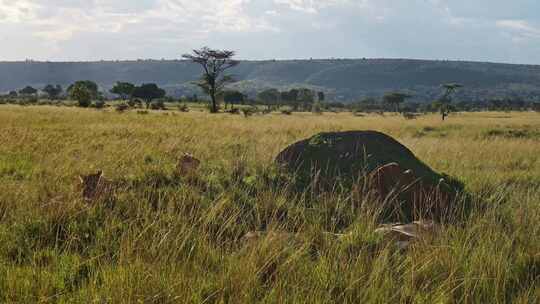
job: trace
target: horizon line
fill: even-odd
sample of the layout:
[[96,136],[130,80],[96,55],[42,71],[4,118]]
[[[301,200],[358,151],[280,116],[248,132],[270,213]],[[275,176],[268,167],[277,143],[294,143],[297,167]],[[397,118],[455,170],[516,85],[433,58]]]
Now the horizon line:
[[[331,57],[327,58],[291,58],[269,59],[234,59],[241,62],[277,62],[300,61],[348,61],[346,60],[354,61],[367,60],[365,61],[384,60],[421,61],[448,62],[474,63],[493,64],[519,65],[524,66],[539,66],[540,63],[518,63],[499,61],[478,60],[464,59],[433,59],[417,58],[395,57],[381,57],[377,58],[373,57],[359,57],[355,58],[351,57]],[[110,59],[88,60],[40,60],[28,58],[23,60],[0,60],[0,64],[7,63],[87,63],[111,63],[134,62],[169,62],[190,61],[189,59],[177,58],[163,58],[159,59],[151,58],[125,59]]]

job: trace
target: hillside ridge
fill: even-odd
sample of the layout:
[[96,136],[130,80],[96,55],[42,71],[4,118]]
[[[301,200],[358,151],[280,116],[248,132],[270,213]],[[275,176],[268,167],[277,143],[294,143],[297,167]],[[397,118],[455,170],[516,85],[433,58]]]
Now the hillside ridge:
[[[537,99],[540,95],[540,65],[463,61],[370,58],[372,59],[300,59],[276,60],[242,60],[240,65],[231,71],[237,81],[233,86],[251,95],[264,88],[275,87],[282,89],[304,86],[323,91],[333,100],[352,101],[367,96],[380,96],[388,91],[406,91],[414,95],[416,101],[429,101],[435,99],[441,93],[440,84],[448,82],[458,82],[465,85],[465,89],[457,93],[458,98],[472,100],[506,97],[529,99]],[[172,95],[177,96],[200,93],[192,83],[200,76],[200,68],[191,62],[183,60],[128,60],[122,61],[55,62],[39,61],[0,62],[0,91],[16,90],[28,85],[40,88],[50,83],[66,86],[78,80],[91,80],[97,82],[105,92],[117,81],[127,81],[135,83],[154,82],[163,87]]]

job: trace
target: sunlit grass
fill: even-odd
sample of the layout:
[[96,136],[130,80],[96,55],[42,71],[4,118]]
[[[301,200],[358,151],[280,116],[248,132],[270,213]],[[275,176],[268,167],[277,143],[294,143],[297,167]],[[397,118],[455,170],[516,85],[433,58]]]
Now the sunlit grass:
[[[0,302],[78,302],[241,303],[264,302],[313,303],[337,302],[342,303],[457,303],[537,303],[540,298],[540,139],[540,115],[536,113],[468,113],[452,115],[445,123],[435,114],[408,120],[392,114],[357,117],[349,113],[315,115],[308,113],[257,115],[247,118],[240,115],[152,111],[147,115],[62,107],[0,106]],[[322,131],[367,130],[378,130],[393,136],[412,150],[418,157],[438,171],[450,174],[465,182],[467,188],[482,205],[465,224],[446,227],[433,242],[418,244],[404,253],[373,233],[376,226],[372,213],[361,208],[345,193],[314,195],[292,191],[276,174],[272,164],[274,156],[289,144]],[[76,187],[76,175],[94,172],[101,168],[109,179],[122,182],[115,199],[91,205],[83,202]],[[191,153],[202,161],[199,183],[173,177],[176,160],[183,152]],[[301,231],[299,239],[268,237],[248,245],[240,238],[249,230]],[[323,232],[350,233],[346,239],[327,238]]]

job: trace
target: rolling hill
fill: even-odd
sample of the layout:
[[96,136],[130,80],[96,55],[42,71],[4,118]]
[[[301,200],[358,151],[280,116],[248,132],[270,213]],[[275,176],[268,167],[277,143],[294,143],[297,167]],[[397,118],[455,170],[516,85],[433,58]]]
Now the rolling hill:
[[[476,100],[499,97],[518,97],[530,100],[540,99],[540,66],[474,62],[395,59],[330,59],[326,60],[244,61],[231,72],[237,81],[233,86],[251,95],[264,88],[275,87],[283,89],[303,86],[325,91],[332,100],[352,101],[367,96],[379,96],[388,91],[399,90],[408,92],[414,95],[416,101],[429,101],[435,99],[441,93],[440,84],[450,82],[458,82],[464,84],[466,88],[459,92],[457,97],[461,99]],[[169,94],[177,96],[197,93],[197,89],[190,83],[200,76],[200,68],[192,63],[181,60],[140,60],[136,61],[66,62],[0,62],[0,91],[6,92],[29,85],[40,88],[49,83],[66,86],[77,80],[92,80],[97,82],[105,92],[117,81],[126,81],[137,83],[154,82],[167,89]]]

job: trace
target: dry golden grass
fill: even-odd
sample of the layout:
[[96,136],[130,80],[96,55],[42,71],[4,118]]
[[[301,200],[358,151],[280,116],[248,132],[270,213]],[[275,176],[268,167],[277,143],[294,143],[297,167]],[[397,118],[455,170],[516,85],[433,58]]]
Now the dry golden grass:
[[[0,106],[0,302],[68,302],[245,303],[255,302],[334,303],[457,303],[539,303],[540,293],[540,115],[536,113],[466,113],[453,115],[444,123],[435,115],[422,116],[415,120],[407,120],[395,115],[355,117],[350,113],[315,115],[308,113],[258,115],[246,118],[239,115],[171,112],[152,112],[147,115],[62,107]],[[405,253],[377,237],[373,218],[362,210],[352,208],[350,198],[338,193],[311,198],[270,183],[276,179],[271,160],[287,145],[321,131],[364,130],[379,130],[395,137],[433,168],[461,179],[481,206],[464,225],[445,227],[441,237],[429,244],[419,244]],[[77,175],[92,173],[99,169],[120,186],[116,197],[89,205],[82,200],[75,187]],[[178,157],[187,152],[202,160],[200,182],[172,179]],[[240,238],[248,231],[264,229],[302,232],[305,239],[295,242],[270,237],[246,247]],[[322,238],[325,231],[351,233],[349,238],[339,241]],[[242,172],[240,180],[230,172]]]

